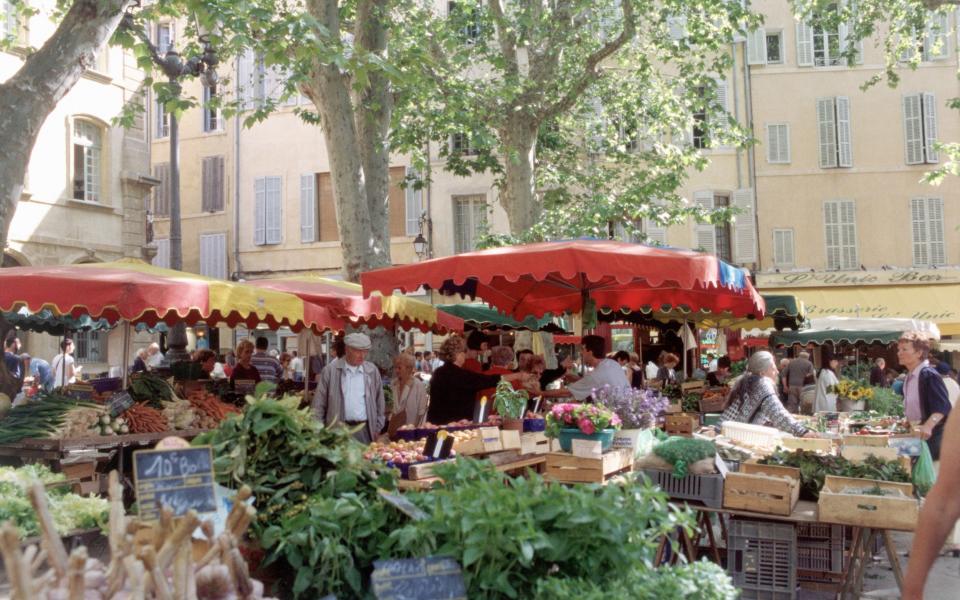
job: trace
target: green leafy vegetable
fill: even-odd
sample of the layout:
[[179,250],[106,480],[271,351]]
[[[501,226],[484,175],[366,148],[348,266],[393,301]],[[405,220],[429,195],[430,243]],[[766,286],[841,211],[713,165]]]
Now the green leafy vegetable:
[[818,500],[826,475],[907,483],[911,481],[910,476],[899,461],[887,461],[872,455],[868,456],[863,463],[856,464],[840,456],[822,455],[812,451],[798,450],[791,451],[779,450],[758,462],[762,464],[779,465],[799,468],[801,479],[801,499]]
[[711,441],[694,438],[673,437],[661,443],[654,447],[653,453],[675,467],[673,473],[678,479],[687,475],[689,465],[704,459],[711,458],[716,455],[716,445]]

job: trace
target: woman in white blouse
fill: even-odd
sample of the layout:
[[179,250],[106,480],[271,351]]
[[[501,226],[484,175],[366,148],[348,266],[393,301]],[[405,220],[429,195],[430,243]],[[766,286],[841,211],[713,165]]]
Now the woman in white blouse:
[[817,413],[822,411],[831,412],[837,411],[837,394],[830,390],[839,383],[836,371],[839,365],[839,360],[836,358],[830,358],[827,364],[821,369],[817,382],[815,405],[814,409]]
[[394,378],[391,384],[394,404],[393,414],[397,415],[404,410],[406,416],[404,424],[419,426],[424,424],[428,406],[427,388],[424,382],[414,376],[415,368],[415,357],[407,353],[399,353],[394,361]]

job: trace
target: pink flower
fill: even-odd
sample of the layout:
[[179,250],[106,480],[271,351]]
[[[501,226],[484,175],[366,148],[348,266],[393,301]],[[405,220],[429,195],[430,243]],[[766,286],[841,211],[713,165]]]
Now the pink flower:
[[621,420],[619,416],[615,414],[614,413],[611,419],[611,424],[612,426],[616,426],[621,424]]
[[568,413],[563,415],[563,421],[568,424],[574,423],[573,422],[573,416]]
[[594,424],[589,418],[583,417],[578,421],[579,428],[582,432],[589,435],[594,433],[596,430]]
[[564,412],[568,413],[572,413],[576,407],[576,405],[571,403],[566,403],[568,404],[563,404],[561,405]]

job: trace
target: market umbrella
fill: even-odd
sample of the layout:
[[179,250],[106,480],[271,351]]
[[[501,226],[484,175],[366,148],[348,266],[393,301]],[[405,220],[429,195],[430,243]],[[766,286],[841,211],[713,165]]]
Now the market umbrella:
[[557,324],[554,317],[547,315],[538,319],[531,316],[518,320],[503,314],[481,303],[465,303],[461,304],[439,305],[439,310],[463,319],[465,322],[481,329],[495,329],[541,331],[553,333],[565,333],[568,331],[562,326]]
[[390,293],[394,290],[411,291],[422,286],[437,290],[444,294],[481,299],[518,320],[530,315],[541,317],[546,314],[581,313],[586,308],[651,312],[669,312],[675,310],[691,314],[711,314],[763,318],[764,302],[742,270],[721,261],[711,255],[692,251],[605,240],[573,240],[504,247],[439,258],[419,263],[375,270],[361,274],[364,293]]
[[114,325],[105,319],[94,319],[87,315],[82,315],[75,317],[68,315],[60,315],[48,309],[44,309],[37,312],[32,312],[25,307],[15,311],[0,313],[4,319],[18,329],[61,336],[68,332],[89,330],[94,331],[111,329]]
[[365,299],[360,285],[352,283],[318,276],[305,275],[300,276],[254,280],[245,283],[259,288],[279,291],[295,295],[308,304],[320,307],[353,325],[365,325],[372,328],[379,326],[387,328],[417,329],[442,335],[454,331],[463,331],[464,325],[462,318],[440,311],[434,306],[416,299],[398,295],[388,292],[383,295],[377,294]]
[[285,293],[153,266],[134,259],[123,259],[113,262],[44,267],[16,267],[0,269],[0,311],[11,312],[24,307],[34,313],[47,309],[59,314],[79,318],[84,315],[114,323],[122,320],[132,323],[144,323],[150,326],[163,322],[169,325],[182,321],[189,325],[204,322],[212,325],[222,322],[231,327],[242,323],[251,328],[260,323],[276,328],[285,325],[296,331],[308,327],[319,331],[342,328],[342,320],[320,307],[308,305],[298,297]]

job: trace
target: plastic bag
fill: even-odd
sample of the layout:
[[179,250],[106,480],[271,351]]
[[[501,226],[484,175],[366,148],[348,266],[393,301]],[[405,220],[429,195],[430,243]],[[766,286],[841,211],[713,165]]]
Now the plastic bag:
[[935,482],[936,478],[936,473],[934,469],[932,456],[926,441],[922,441],[921,446],[921,452],[913,471],[913,483],[921,496],[925,496]]

